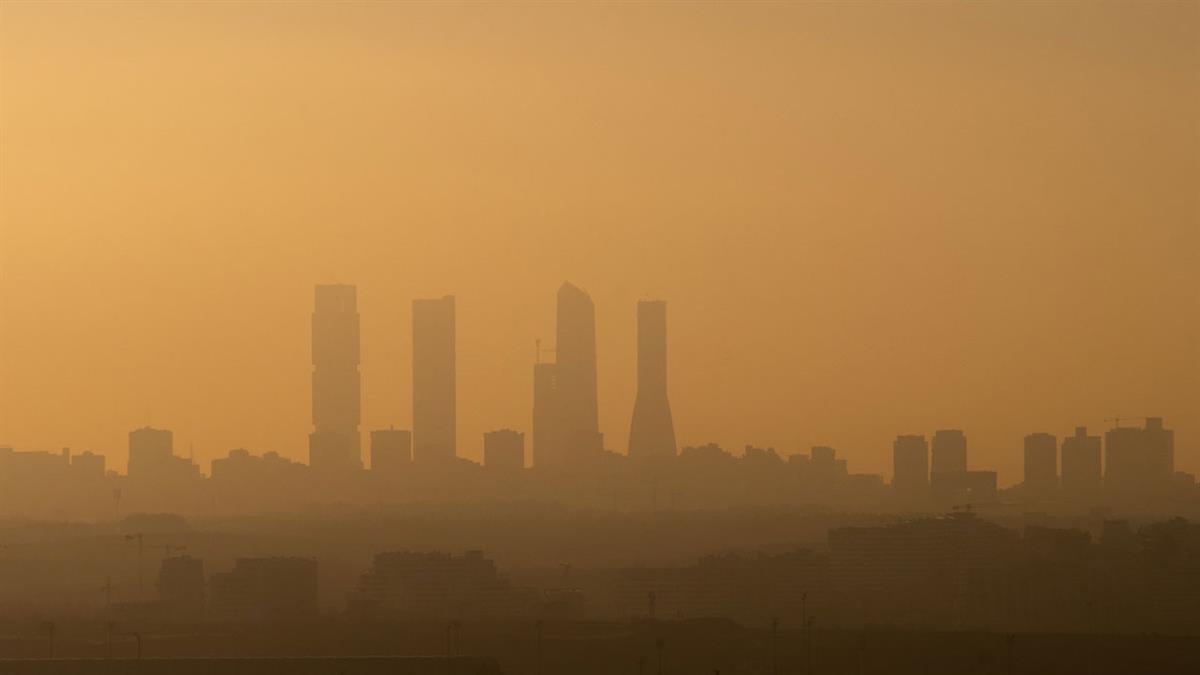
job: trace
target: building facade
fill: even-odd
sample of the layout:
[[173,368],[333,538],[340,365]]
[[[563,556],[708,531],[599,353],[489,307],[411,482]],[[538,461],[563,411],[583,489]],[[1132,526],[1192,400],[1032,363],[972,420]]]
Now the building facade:
[[362,468],[360,429],[361,415],[360,326],[354,285],[316,285],[314,309],[312,317],[312,410],[314,430],[309,437],[309,464],[315,471],[336,472]]
[[414,463],[421,465],[446,463],[456,458],[456,313],[454,296],[448,295],[438,299],[415,299],[412,306],[413,354],[413,421],[412,438]]

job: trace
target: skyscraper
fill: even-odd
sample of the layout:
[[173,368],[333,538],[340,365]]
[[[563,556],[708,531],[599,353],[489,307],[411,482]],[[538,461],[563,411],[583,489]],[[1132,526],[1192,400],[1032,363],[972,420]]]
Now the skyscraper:
[[967,471],[967,441],[964,434],[960,429],[937,430],[933,436],[932,447],[932,473],[951,473]]
[[1101,438],[1097,436],[1088,436],[1086,427],[1076,427],[1074,436],[1065,438],[1062,443],[1061,486],[1064,498],[1074,501],[1084,501],[1095,498],[1100,491],[1102,482],[1101,457]]
[[309,437],[309,463],[312,468],[324,471],[361,468],[360,411],[360,358],[359,317],[356,306],[356,288],[352,285],[316,285],[314,313],[312,317],[312,407],[314,430]]
[[586,292],[569,283],[564,283],[559,289],[557,299],[556,354],[556,387],[559,403],[559,438],[567,455],[573,458],[582,454],[603,449],[603,440],[598,427],[597,378],[595,324],[595,312],[593,302]]
[[930,483],[933,495],[940,499],[957,498],[967,491],[967,441],[962,430],[948,429],[935,431],[932,442]]
[[637,366],[637,391],[631,423],[628,454],[632,459],[655,460],[674,457],[677,450],[672,418],[668,399],[667,384],[666,301],[639,301],[637,311],[638,349]]
[[1057,438],[1049,433],[1035,433],[1026,436],[1024,440],[1024,476],[1023,487],[1025,498],[1046,499],[1053,496],[1058,486]]
[[539,468],[558,467],[564,465],[564,460],[560,429],[561,421],[561,407],[557,385],[557,364],[537,362],[534,366],[532,445],[532,465]]
[[893,488],[897,496],[907,499],[918,499],[928,497],[929,483],[929,450],[926,438],[922,435],[901,435],[896,438],[893,445]]
[[412,323],[413,331],[413,457],[416,464],[429,464],[447,461],[456,457],[456,337],[454,296],[445,296],[439,299],[419,299],[413,301]]

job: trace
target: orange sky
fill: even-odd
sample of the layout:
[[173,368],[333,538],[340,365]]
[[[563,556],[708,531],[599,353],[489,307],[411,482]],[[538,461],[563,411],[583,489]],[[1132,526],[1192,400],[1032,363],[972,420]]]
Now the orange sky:
[[313,283],[357,283],[362,317],[364,429],[410,425],[410,300],[452,293],[458,297],[460,455],[479,457],[482,431],[505,426],[529,431],[534,338],[552,339],[554,291],[567,278],[589,291],[597,304],[601,425],[610,447],[624,451],[634,392],[635,301],[649,296],[669,300],[670,390],[679,443],[759,444],[789,451],[829,443],[850,457],[851,470],[889,473],[893,436],[961,426],[970,438],[972,468],[999,468],[1002,483],[1018,481],[1024,433],[1107,427],[1106,417],[1160,415],[1177,431],[1178,466],[1200,471],[1200,102],[1197,3],[936,3],[906,5],[436,5],[411,3],[2,3],[0,17],[0,442],[22,449],[93,448],[124,468],[127,430],[146,424],[171,428],[203,464],[237,446],[305,458],[309,430],[309,324]]

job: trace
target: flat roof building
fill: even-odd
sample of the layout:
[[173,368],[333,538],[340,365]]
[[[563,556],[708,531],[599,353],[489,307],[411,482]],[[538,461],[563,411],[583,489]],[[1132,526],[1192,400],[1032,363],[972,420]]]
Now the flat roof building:
[[456,458],[456,324],[454,296],[448,295],[438,299],[415,299],[412,305],[413,421],[412,438],[414,463],[419,464],[435,464],[448,462]]
[[1041,500],[1052,498],[1056,493],[1058,486],[1057,438],[1049,433],[1034,433],[1026,436],[1024,440],[1024,470],[1023,493],[1026,499]]
[[356,287],[351,285],[316,285],[311,327],[312,347],[312,410],[314,429],[309,438],[309,465],[319,472],[342,471],[362,468],[359,425],[361,421],[360,326],[356,303]]

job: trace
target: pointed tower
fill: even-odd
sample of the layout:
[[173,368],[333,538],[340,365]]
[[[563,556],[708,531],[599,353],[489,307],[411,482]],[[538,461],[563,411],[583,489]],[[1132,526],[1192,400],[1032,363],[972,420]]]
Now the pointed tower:
[[638,321],[637,391],[629,438],[629,457],[640,460],[657,460],[674,457],[677,449],[667,391],[666,301],[639,301],[638,306]]

